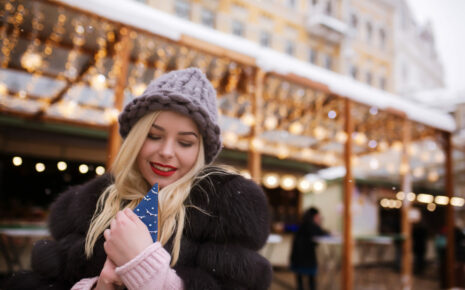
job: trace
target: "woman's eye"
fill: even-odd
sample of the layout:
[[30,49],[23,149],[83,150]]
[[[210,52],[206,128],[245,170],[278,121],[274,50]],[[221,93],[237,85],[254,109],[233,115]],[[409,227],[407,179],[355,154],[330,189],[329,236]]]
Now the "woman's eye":
[[191,147],[193,144],[189,142],[179,142],[179,144],[183,147]]
[[157,135],[149,134],[148,133],[148,138],[152,140],[157,140],[161,139],[161,137]]

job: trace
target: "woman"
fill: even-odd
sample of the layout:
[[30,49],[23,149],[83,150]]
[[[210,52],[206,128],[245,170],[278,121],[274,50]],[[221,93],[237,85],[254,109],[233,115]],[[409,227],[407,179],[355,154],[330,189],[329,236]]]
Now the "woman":
[[[269,231],[269,220],[266,197],[255,183],[240,176],[209,165],[221,150],[215,91],[202,72],[194,67],[165,74],[150,84],[144,94],[129,103],[119,117],[120,133],[125,139],[111,169],[111,173],[95,179],[84,185],[73,188],[62,194],[52,206],[50,218],[50,228],[54,241],[43,241],[36,244],[32,256],[32,273],[19,275],[11,281],[17,288],[46,289],[114,289],[122,284],[129,289],[268,289],[271,279],[271,268],[269,262],[257,253],[266,241]],[[153,243],[147,228],[132,211],[155,183],[159,184],[159,240]]]
[[317,244],[314,238],[320,236],[324,236],[329,234],[328,232],[321,228],[321,217],[317,208],[312,207],[306,211],[302,219],[302,222],[294,237],[291,255],[291,268],[296,274],[297,285],[299,290],[304,289],[303,284],[303,276],[308,276],[308,281],[309,289],[313,290],[317,289],[316,285],[317,263],[316,250]]

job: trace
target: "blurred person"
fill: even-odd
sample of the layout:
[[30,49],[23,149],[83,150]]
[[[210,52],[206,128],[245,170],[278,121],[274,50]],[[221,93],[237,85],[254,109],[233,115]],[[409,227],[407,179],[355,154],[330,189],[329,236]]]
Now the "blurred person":
[[425,258],[427,249],[428,234],[428,230],[426,224],[422,219],[413,224],[412,231],[412,248],[414,259],[414,265],[413,270],[416,275],[420,275],[424,273],[425,266],[426,262]]
[[296,275],[297,288],[300,290],[304,289],[303,284],[304,275],[308,277],[309,290],[316,290],[317,285],[316,276],[318,266],[316,252],[317,243],[315,240],[316,237],[329,235],[329,232],[325,230],[321,227],[322,219],[318,209],[314,207],[310,207],[304,214],[300,225],[294,236],[292,247],[290,263],[291,265],[291,269]]
[[[267,200],[261,188],[252,181],[221,168],[208,165],[214,161],[221,149],[215,90],[200,69],[190,68],[165,74],[150,84],[144,93],[127,104],[119,117],[120,134],[125,139],[110,172],[83,185],[72,188],[60,195],[51,208],[49,225],[53,240],[37,242],[32,251],[32,272],[15,274],[6,289],[116,289],[122,285],[129,289],[269,289],[272,271],[269,262],[256,252],[266,243],[269,232],[269,217]],[[155,183],[159,185],[158,238],[154,241],[147,227],[133,211]]]

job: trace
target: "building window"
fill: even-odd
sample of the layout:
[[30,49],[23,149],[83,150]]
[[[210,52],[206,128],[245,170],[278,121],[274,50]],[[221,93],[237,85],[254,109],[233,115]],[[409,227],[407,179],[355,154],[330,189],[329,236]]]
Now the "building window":
[[379,33],[380,48],[381,47],[383,49],[385,48],[386,34],[384,29],[382,28],[380,28]]
[[293,8],[297,7],[296,6],[296,0],[287,0],[286,2],[288,7]]
[[332,68],[332,57],[330,55],[326,54],[324,58],[324,67],[327,69],[331,70]]
[[315,64],[317,64],[317,51],[315,49],[311,48],[309,50],[309,59],[308,59],[310,63]]
[[353,77],[351,78],[357,79],[358,72],[358,68],[354,65],[352,65],[350,71],[350,75]]
[[325,12],[327,15],[332,15],[332,5],[331,1],[328,1],[326,5]]
[[370,85],[372,84],[372,76],[371,72],[368,71],[366,74],[366,83]]
[[351,17],[351,26],[356,29],[358,25],[358,18],[356,14],[352,14]]
[[271,45],[271,34],[267,31],[261,31],[260,34],[260,45],[264,46],[265,47],[270,47]]
[[402,66],[402,78],[405,80],[403,81],[407,81],[409,77],[409,70],[407,64],[403,63]]
[[372,38],[372,29],[373,31],[372,24],[369,22],[367,22],[366,25],[366,33],[367,41],[370,42]]
[[386,88],[386,79],[383,77],[381,77],[379,81],[379,85],[380,89],[385,90]]
[[206,9],[202,9],[201,16],[201,20],[203,25],[213,28],[215,27],[215,15],[213,11]]
[[295,47],[294,43],[292,41],[288,40],[287,42],[286,40],[285,48],[285,52],[289,55],[293,56],[294,55]]
[[186,19],[190,19],[190,5],[188,2],[180,0],[176,0],[175,3],[175,13],[178,17]]
[[235,20],[233,20],[232,25],[232,33],[237,36],[244,36],[244,24],[242,22]]

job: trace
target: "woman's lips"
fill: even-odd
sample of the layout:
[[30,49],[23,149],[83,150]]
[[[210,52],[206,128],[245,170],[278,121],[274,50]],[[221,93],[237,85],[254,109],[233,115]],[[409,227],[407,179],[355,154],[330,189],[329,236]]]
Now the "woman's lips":
[[160,164],[158,163],[150,163],[152,171],[159,176],[168,177],[172,175],[176,172],[177,168],[172,166]]

